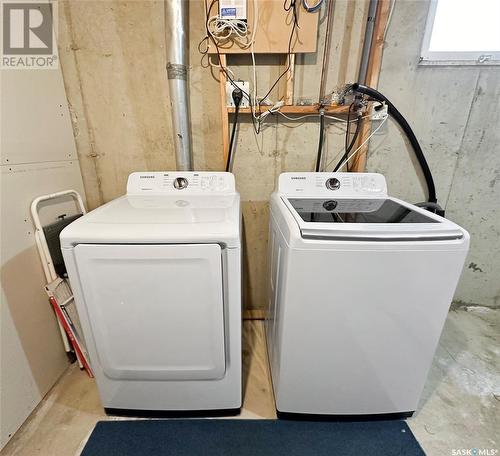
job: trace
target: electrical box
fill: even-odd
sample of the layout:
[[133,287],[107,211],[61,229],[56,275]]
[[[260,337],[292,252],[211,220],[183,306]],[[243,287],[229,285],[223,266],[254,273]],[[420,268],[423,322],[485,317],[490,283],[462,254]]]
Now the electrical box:
[[247,0],[219,0],[219,17],[222,19],[229,19],[227,20],[235,19],[247,21]]
[[384,120],[388,115],[388,108],[387,104],[384,102],[381,104],[372,104],[370,115],[371,120],[375,121],[378,120]]
[[[248,96],[247,96],[250,92],[250,86],[248,81],[243,81],[235,80],[234,83],[244,92],[243,97],[240,103],[239,107],[250,107]],[[232,98],[232,93],[234,89],[234,85],[230,81],[226,81],[226,105],[229,107],[236,107]]]

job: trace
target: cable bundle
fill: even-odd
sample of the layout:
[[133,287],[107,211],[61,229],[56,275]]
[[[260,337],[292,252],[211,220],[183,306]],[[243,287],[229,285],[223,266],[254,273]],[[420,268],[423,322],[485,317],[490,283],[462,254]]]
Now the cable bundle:
[[217,15],[209,18],[207,22],[207,28],[210,35],[219,42],[234,41],[238,43],[243,48],[247,48],[251,46],[252,42],[249,32],[248,26],[246,21],[238,19],[228,19],[222,18]]

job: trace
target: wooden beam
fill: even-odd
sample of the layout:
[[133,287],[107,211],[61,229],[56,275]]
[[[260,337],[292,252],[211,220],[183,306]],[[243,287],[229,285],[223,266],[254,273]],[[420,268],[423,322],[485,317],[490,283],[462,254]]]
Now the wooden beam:
[[[317,114],[319,111],[319,104],[312,105],[286,105],[281,108],[280,111],[286,114]],[[347,115],[349,109],[349,105],[333,105],[329,106],[325,106],[324,109],[327,114],[340,115]],[[242,114],[247,114],[251,113],[250,108],[240,108],[239,113]],[[228,107],[227,110],[228,113],[234,113],[234,107]],[[262,111],[265,111],[266,106],[261,106]]]
[[379,0],[374,30],[367,74],[367,85],[376,88],[378,83],[382,61],[383,51],[385,40],[385,34],[391,7],[391,0]]
[[[377,88],[380,72],[385,38],[385,34],[391,7],[391,0],[379,0],[378,2],[373,35],[369,58],[366,82],[366,86]],[[359,150],[353,160],[350,170],[354,172],[363,172],[366,167],[368,148],[369,144],[367,143]],[[354,150],[359,147],[368,137],[372,133],[371,122],[369,119],[363,119],[362,122],[360,133],[354,147]]]
[[243,311],[243,319],[246,320],[265,320],[266,312],[265,310],[261,309],[248,309]]
[[[227,80],[226,75],[222,69],[219,70],[220,99],[221,101],[221,124],[222,140],[223,162],[223,169],[225,169],[226,163],[228,158],[229,150],[229,123],[228,110],[226,98],[226,82]],[[228,68],[227,67],[227,60],[225,54],[220,54],[220,63],[221,67]]]

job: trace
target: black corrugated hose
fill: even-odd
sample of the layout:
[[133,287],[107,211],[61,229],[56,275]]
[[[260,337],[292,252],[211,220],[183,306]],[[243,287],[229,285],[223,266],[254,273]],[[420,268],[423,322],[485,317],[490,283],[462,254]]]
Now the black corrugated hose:
[[423,152],[416,137],[407,121],[392,103],[380,92],[372,88],[356,83],[352,85],[353,92],[361,93],[381,102],[385,102],[387,104],[389,113],[399,125],[406,135],[412,147],[425,179],[428,193],[428,203],[433,203],[426,206],[426,203],[420,203],[427,209],[440,215],[444,214],[444,211],[437,205],[437,201],[435,187],[433,177]]

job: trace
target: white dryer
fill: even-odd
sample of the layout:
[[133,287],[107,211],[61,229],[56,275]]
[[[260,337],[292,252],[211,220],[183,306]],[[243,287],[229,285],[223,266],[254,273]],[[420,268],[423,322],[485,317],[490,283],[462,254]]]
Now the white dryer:
[[418,207],[388,196],[384,176],[372,173],[285,173],[280,176],[277,191],[272,195],[270,203],[270,281],[267,338],[273,385],[279,417],[289,413],[344,416],[391,414],[410,416],[416,409],[464,263],[469,243],[469,234],[458,225]]
[[216,172],[140,172],[129,175],[126,195],[112,201],[80,218],[62,231],[60,238],[63,253],[102,403],[108,413],[151,414],[155,412],[196,412],[221,411],[225,414],[237,412],[241,405],[241,276],[240,201],[232,174]]

